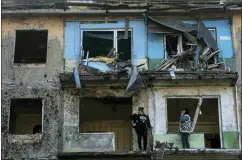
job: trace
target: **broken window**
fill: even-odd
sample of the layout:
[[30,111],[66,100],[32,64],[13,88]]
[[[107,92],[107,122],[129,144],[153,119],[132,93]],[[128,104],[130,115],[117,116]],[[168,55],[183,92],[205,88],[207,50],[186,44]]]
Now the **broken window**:
[[132,116],[132,98],[120,98],[107,97],[103,98],[80,98],[80,111],[79,109],[80,116],[80,133],[87,133],[110,132],[115,132],[115,142],[116,150],[121,151],[130,151],[132,147],[132,125],[130,119],[131,114]]
[[125,39],[125,31],[118,31],[117,36],[118,34],[118,40],[117,45],[119,56],[118,58],[122,60],[130,60],[131,58],[131,33],[129,30],[127,39]]
[[175,55],[182,50],[182,45],[183,44],[179,43],[179,39],[181,39],[181,35],[175,34],[168,34],[166,35],[165,36],[165,44],[166,52],[168,53],[165,53],[169,56],[170,55]]
[[125,37],[125,31],[117,31],[119,30],[111,31],[107,31],[103,30],[105,31],[83,31],[82,33],[83,37],[82,38],[82,45],[84,53],[83,57],[86,58],[88,55],[88,58],[93,58],[98,56],[102,56],[106,57],[108,55],[112,54],[119,59],[124,60],[130,60],[131,58],[131,31],[128,32],[128,37]]
[[[220,131],[219,124],[218,99],[216,98],[203,98],[202,104],[201,107],[201,111],[198,117],[194,132],[192,133],[203,134],[204,136],[204,148],[221,148],[220,143]],[[194,121],[193,120],[198,102],[198,99],[180,98],[168,98],[167,101],[168,123],[168,133],[179,133],[179,120],[181,112],[184,108],[190,109],[189,110],[192,123]]]
[[9,133],[14,134],[30,134],[41,133],[42,131],[42,99],[12,99],[11,102],[10,113],[9,132]]
[[89,55],[90,59],[91,57],[102,56],[106,56],[113,47],[114,41],[114,35],[113,31],[83,31],[83,50],[85,51],[89,51]]
[[[219,55],[217,53],[216,55],[212,57],[212,58],[207,61],[208,65],[210,65],[218,63],[218,59]],[[211,33],[216,41],[217,41],[216,33],[216,29],[208,29]]]
[[17,30],[16,33],[15,48],[14,63],[27,63],[25,64],[34,63],[46,63],[47,49],[47,41],[48,31],[44,30],[38,31],[40,30]]

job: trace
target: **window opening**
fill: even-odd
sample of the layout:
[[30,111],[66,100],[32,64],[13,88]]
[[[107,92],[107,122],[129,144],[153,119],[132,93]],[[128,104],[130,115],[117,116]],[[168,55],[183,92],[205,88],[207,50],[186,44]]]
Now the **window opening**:
[[87,133],[114,132],[115,136],[115,144],[116,150],[121,151],[130,151],[132,147],[132,124],[130,120],[130,116],[132,115],[132,98],[123,98],[105,97],[101,98],[80,98],[80,109],[79,113],[80,117],[80,133]]
[[113,31],[83,31],[83,47],[84,51],[89,51],[89,57],[103,56],[107,56],[107,55],[109,52],[113,47],[114,39],[114,35]]
[[117,45],[118,43],[117,49],[118,47],[119,59],[124,60],[130,60],[131,58],[131,31],[128,32],[128,39],[124,39],[124,37],[125,31],[118,31],[118,41]]
[[44,30],[40,31],[34,30],[17,30],[16,33],[15,48],[14,63],[23,63],[27,64],[32,63],[46,63],[47,49],[47,43],[48,31]]
[[89,53],[88,58],[94,58],[98,56],[102,56],[106,57],[111,52],[113,52],[111,57],[115,57],[121,60],[130,60],[131,58],[131,31],[128,32],[128,38],[126,39],[125,40],[124,35],[125,31],[116,30],[112,31],[104,30],[102,31],[83,31],[82,34],[83,35],[82,40],[82,44],[84,53],[83,57],[86,58],[87,54],[88,51]]
[[10,113],[10,118],[9,129],[9,133],[14,134],[30,134],[41,133],[42,131],[42,99],[13,99],[11,100]]
[[[216,98],[203,98],[202,104],[201,107],[201,112],[198,118],[195,128],[194,133],[200,134],[204,134],[204,148],[221,148],[220,137],[219,118],[218,103],[218,99]],[[179,134],[179,120],[181,112],[184,108],[190,109],[189,110],[189,114],[191,118],[191,121],[193,121],[194,116],[198,102],[198,100],[196,99],[180,98],[167,98],[167,102],[168,122],[168,134],[170,133],[174,133]]]

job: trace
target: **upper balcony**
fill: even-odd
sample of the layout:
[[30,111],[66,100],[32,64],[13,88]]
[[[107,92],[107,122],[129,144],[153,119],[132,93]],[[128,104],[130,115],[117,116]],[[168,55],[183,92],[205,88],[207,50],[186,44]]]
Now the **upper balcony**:
[[66,69],[74,73],[64,74],[61,75],[62,87],[72,87],[76,85],[77,89],[83,86],[117,86],[125,87],[126,85],[131,86],[137,83],[137,87],[180,85],[178,86],[211,85],[234,85],[238,77],[237,73],[233,67],[233,48],[231,34],[231,28],[227,19],[191,20],[180,20],[172,18],[169,19],[152,17],[145,15],[143,20],[128,20],[130,19],[121,20],[70,21],[66,22],[65,37],[65,52],[64,56]]

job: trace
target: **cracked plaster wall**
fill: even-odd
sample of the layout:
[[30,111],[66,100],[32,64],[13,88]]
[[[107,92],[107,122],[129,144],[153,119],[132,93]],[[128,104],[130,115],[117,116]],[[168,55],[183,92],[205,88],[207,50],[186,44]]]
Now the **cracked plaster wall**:
[[[64,93],[64,127],[63,136],[64,134],[63,141],[63,150],[72,151],[88,151],[88,148],[81,148],[79,144],[79,148],[75,146],[70,147],[71,145],[69,144],[75,143],[73,142],[79,140],[83,137],[78,138],[79,126],[79,99],[82,97],[106,97],[104,96],[113,97],[124,97],[124,91],[126,90],[120,89],[115,89],[115,90],[104,88],[95,88],[97,89],[93,89],[71,90],[65,90]],[[146,90],[141,90],[141,91],[134,95],[133,98],[133,113],[136,113],[138,111],[138,107],[144,107],[145,112],[147,113],[149,112],[147,107],[148,105],[148,98]],[[133,129],[133,149],[136,150],[138,149],[137,143],[137,139],[135,131]],[[106,150],[107,151],[112,149],[112,146],[110,149],[111,144],[103,146],[102,150]],[[105,141],[105,143],[109,143],[110,139]],[[97,150],[95,151],[99,151],[101,150]]]
[[[26,158],[40,158],[52,156],[57,154],[58,148],[58,140],[61,135],[60,131],[62,126],[60,122],[61,113],[59,103],[60,99],[60,91],[51,89],[27,89],[23,87],[16,86],[10,87],[6,87],[2,86],[2,104],[1,109],[2,115],[1,119],[2,131],[1,137],[2,141],[2,159],[13,158],[13,159]],[[10,111],[10,106],[11,98],[41,98],[44,100],[43,117],[42,121],[43,123],[43,132],[40,136],[39,134],[22,136],[24,135],[12,135],[8,134]]]
[[[63,71],[63,61],[64,21],[60,18],[34,18],[2,18],[2,42],[1,46],[2,52],[2,98],[2,117],[1,115],[2,123],[2,159],[13,158],[11,159],[30,158],[44,158],[54,156],[57,154],[59,141],[58,141],[61,137],[62,124],[61,99],[61,95],[59,77],[58,78],[59,73]],[[11,98],[43,98],[44,102],[43,123],[43,133],[34,135],[12,135],[8,134],[8,128],[10,109],[10,104]],[[26,29],[43,29],[48,31],[47,61],[45,65],[39,65],[35,64],[27,65],[23,64],[17,65],[13,63],[14,58],[15,30],[24,30]]]
[[[64,24],[63,19],[55,18],[32,18],[24,19],[26,18],[18,19],[3,18],[2,21],[2,83],[5,84],[13,83],[15,84],[26,85],[43,83],[48,84],[54,84],[59,83],[59,79],[58,75],[63,69],[63,52],[64,30]],[[15,40],[15,36],[16,30],[28,30],[26,29],[48,30],[47,55],[47,61],[45,65],[31,64],[27,64],[29,65],[24,64],[18,65],[13,63],[14,59]]]
[[233,39],[234,55],[234,59],[236,70],[237,72],[238,70],[239,77],[236,84],[238,88],[237,93],[238,94],[237,99],[238,110],[239,124],[241,125],[240,128],[240,133],[241,131],[242,126],[241,124],[242,120],[242,116],[241,97],[241,72],[242,74],[241,67],[241,59],[242,61],[241,52],[241,46],[242,42],[241,35],[242,34],[241,31],[242,27],[241,29],[241,13],[238,13],[233,15],[232,29]]
[[71,90],[64,90],[64,114],[63,137],[63,149],[61,149],[65,152],[85,152],[94,151],[98,152],[103,151],[114,151],[114,139],[113,134],[108,133],[92,134],[87,135],[81,134],[79,132],[79,99],[82,97],[99,97],[99,98],[107,96],[110,97],[123,97],[124,92],[125,91],[120,89],[115,90],[104,88],[95,88],[97,89],[93,89]]

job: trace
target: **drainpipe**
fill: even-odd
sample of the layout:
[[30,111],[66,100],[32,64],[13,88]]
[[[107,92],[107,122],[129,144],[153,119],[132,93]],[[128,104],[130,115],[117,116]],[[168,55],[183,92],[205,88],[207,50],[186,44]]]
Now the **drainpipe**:
[[240,116],[239,109],[238,95],[237,91],[238,93],[238,89],[236,84],[235,87],[235,96],[236,106],[237,118],[236,116],[237,120],[237,127],[239,135],[239,147],[241,150],[241,132],[240,128],[241,124],[240,122],[240,118],[239,114]]
[[153,112],[153,119],[154,117],[153,121],[153,125],[152,128],[153,126],[152,132],[153,136],[152,134],[153,139],[152,137],[153,141],[152,143],[153,143],[152,147],[153,145],[152,151],[154,147],[154,140],[155,136],[154,138],[155,132],[154,133],[156,126],[156,119],[155,121],[156,115],[156,111],[155,98],[155,94],[152,86],[150,89],[150,90],[152,94],[152,98]]

